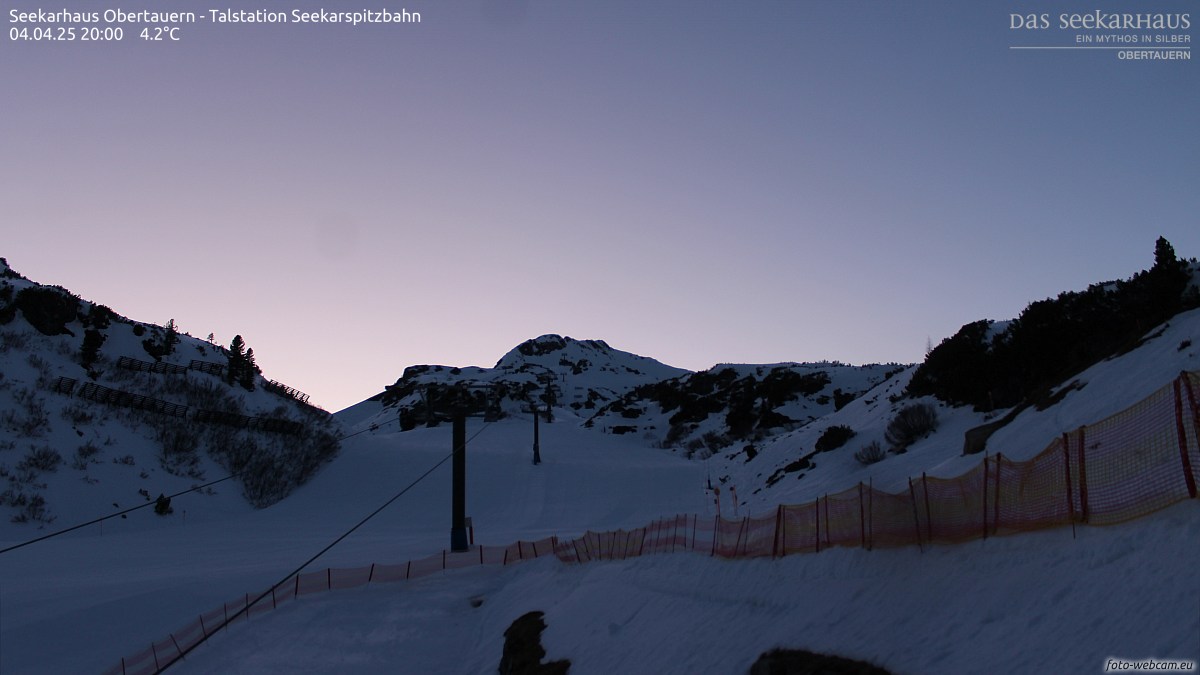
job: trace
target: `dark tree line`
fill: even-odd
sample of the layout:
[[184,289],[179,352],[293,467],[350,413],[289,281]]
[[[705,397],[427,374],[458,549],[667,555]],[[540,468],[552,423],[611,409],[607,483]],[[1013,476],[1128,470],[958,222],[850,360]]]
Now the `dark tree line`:
[[1056,297],[1031,303],[1004,331],[993,331],[991,321],[970,322],[931,351],[915,372],[907,390],[912,396],[933,395],[951,404],[969,404],[980,410],[1006,408],[1042,397],[1049,389],[1103,359],[1135,347],[1147,331],[1180,312],[1200,306],[1200,296],[1191,282],[1190,264],[1177,258],[1173,246],[1162,236],[1156,241],[1154,266],[1126,280],[1091,286],[1083,292],[1065,292]]

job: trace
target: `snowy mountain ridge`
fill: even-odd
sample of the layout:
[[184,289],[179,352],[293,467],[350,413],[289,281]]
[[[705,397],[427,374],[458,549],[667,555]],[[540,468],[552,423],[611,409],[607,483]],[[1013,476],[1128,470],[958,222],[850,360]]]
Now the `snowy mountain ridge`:
[[[508,352],[491,368],[430,365],[409,366],[397,381],[381,394],[338,414],[345,421],[379,425],[399,418],[402,429],[408,430],[431,422],[436,424],[439,415],[448,413],[451,406],[465,405],[469,413],[485,415],[489,420],[526,413],[534,406],[575,417],[615,399],[636,386],[678,376],[689,371],[666,365],[653,359],[618,350],[599,340],[581,340],[549,334],[523,342]],[[451,402],[449,397],[460,388],[469,391],[467,398]]]
[[606,405],[585,421],[585,426],[616,434],[629,434],[641,438],[652,446],[684,451],[690,458],[700,453],[703,457],[731,446],[760,443],[778,434],[800,428],[841,408],[859,396],[906,369],[898,364],[854,366],[826,362],[822,363],[744,364],[721,364],[707,370],[637,387],[616,401]]

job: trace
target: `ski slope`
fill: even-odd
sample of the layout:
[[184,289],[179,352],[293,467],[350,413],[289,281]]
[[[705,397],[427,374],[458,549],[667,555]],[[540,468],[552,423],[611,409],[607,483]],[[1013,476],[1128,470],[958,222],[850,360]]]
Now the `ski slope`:
[[[445,424],[440,428],[362,434],[346,441],[342,454],[312,481],[273,507],[197,522],[181,517],[191,504],[199,510],[212,498],[194,494],[175,499],[176,518],[162,519],[148,510],[133,513],[118,533],[102,533],[99,525],[0,555],[0,671],[6,673],[99,672],[126,654],[143,649],[149,640],[240,594],[269,587],[449,454],[451,429]],[[483,431],[468,444],[468,507],[477,543],[500,544],[580,529],[581,522],[601,527],[632,527],[665,513],[705,511],[704,465],[626,445],[565,422],[541,425],[542,465],[532,465],[532,424],[530,419],[507,419],[485,428],[472,419],[467,434]],[[421,483],[315,563],[321,567],[400,562],[449,547],[450,513],[450,463],[445,462]]]
[[[776,560],[727,561],[687,553],[570,567],[553,560],[456,571],[418,580],[308,596],[216,637],[179,664],[178,672],[495,673],[504,629],[526,610],[546,611],[548,659],[569,658],[574,673],[744,673],[759,653],[774,646],[811,649],[871,660],[897,673],[1096,672],[1108,657],[1200,659],[1200,583],[1193,569],[1200,550],[1200,504],[1188,501],[1145,519],[1109,528],[1064,529],[921,550],[834,550]],[[288,498],[264,510],[250,509],[232,482],[176,499],[171,517],[145,510],[0,555],[0,674],[100,672],[228,600],[270,587],[450,455],[450,425],[400,433],[394,415],[370,400],[337,415],[348,437],[339,456]],[[519,413],[489,425],[473,418],[468,425],[468,509],[477,543],[493,545],[641,525],[677,513],[715,514],[708,482],[738,487],[741,513],[802,502],[864,482],[890,490],[923,471],[949,478],[979,463],[978,457],[961,457],[962,432],[988,419],[967,409],[940,406],[941,428],[903,453],[866,468],[853,460],[853,450],[883,433],[908,374],[900,374],[825,418],[764,443],[754,461],[733,447],[702,462],[648,446],[646,439],[582,428],[582,411],[556,410],[554,423],[541,425],[541,466],[532,465],[532,418]],[[1200,311],[1192,311],[1149,333],[1142,347],[1081,372],[1078,385],[1047,411],[1027,410],[989,441],[989,450],[1017,459],[1037,453],[1056,435],[1123,409],[1165,384],[1181,370],[1200,370]],[[427,557],[450,544],[450,465],[446,462],[308,568],[353,567]],[[112,511],[78,475],[65,469],[48,477],[60,520],[41,529],[0,522],[0,548]],[[134,496],[137,485],[189,485],[189,480],[156,475],[152,450],[138,447],[138,470],[107,461],[91,470],[106,490]],[[815,456],[815,467],[765,488],[766,477],[810,448],[825,427],[848,424],[859,434],[842,449]],[[114,441],[110,455],[145,441],[112,418],[100,422]],[[49,419],[58,419],[65,402],[49,396]],[[220,476],[209,464],[206,480]]]
[[[759,653],[775,646],[800,647],[871,660],[897,673],[1088,672],[1101,669],[1106,657],[1196,659],[1200,654],[1200,582],[1192,570],[1200,547],[1200,512],[1191,501],[1140,521],[1110,528],[1064,529],[953,546],[871,551],[838,549],[779,560],[728,561],[686,553],[568,567],[552,559],[442,573],[422,579],[307,596],[216,636],[172,669],[182,673],[492,673],[498,665],[505,627],[527,610],[545,610],[547,659],[570,658],[573,673],[744,673]],[[99,672],[227,600],[269,587],[449,454],[450,427],[399,433],[380,427],[348,439],[340,458],[290,498],[270,508],[197,523],[148,521],[151,526],[105,535],[90,529],[2,555],[0,670],[6,673]],[[496,544],[592,529],[628,528],[679,512],[711,513],[704,465],[559,421],[542,427],[542,466],[531,465],[531,420],[510,418],[488,426],[470,421],[468,452],[468,504],[477,543]],[[449,542],[449,462],[315,563],[313,568],[400,562],[442,550]]]
[[1196,504],[1186,503],[1139,523],[1112,528],[1081,528],[1075,540],[1069,529],[949,547],[871,551],[841,549],[775,560],[720,560],[688,553],[570,566],[546,558],[503,568],[474,568],[418,580],[308,596],[212,639],[175,667],[179,673],[496,673],[507,625],[527,611],[544,610],[546,660],[571,659],[573,675],[620,673],[745,673],[760,653],[781,645],[866,659],[897,673],[1101,673],[1108,657],[1196,659],[1200,651],[1200,584],[1194,572],[1200,526]]

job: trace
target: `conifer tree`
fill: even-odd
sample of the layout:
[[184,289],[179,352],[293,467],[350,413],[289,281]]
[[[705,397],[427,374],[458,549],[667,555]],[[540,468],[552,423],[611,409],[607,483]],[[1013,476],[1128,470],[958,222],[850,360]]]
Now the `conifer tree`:
[[242,373],[245,369],[246,358],[245,351],[245,344],[243,339],[239,334],[234,337],[230,344],[228,352],[228,364],[226,374],[226,380],[228,384],[232,384],[236,383],[241,384],[243,377]]
[[243,370],[241,374],[239,383],[247,390],[253,391],[255,376],[258,370],[255,360],[253,349],[249,348],[246,352],[243,365]]
[[173,318],[168,321],[166,328],[166,333],[163,345],[163,354],[171,354],[175,345],[179,343],[179,341],[177,326]]

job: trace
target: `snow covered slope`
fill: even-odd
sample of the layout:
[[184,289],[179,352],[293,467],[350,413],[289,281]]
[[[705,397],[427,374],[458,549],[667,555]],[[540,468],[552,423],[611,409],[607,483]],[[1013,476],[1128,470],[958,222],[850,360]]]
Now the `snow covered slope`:
[[[114,532],[107,523],[0,555],[0,579],[20,579],[20,584],[0,584],[0,673],[99,672],[163,633],[244,592],[269,586],[446,457],[451,443],[449,424],[430,429],[368,431],[345,441],[338,459],[283,501],[264,509],[233,511],[220,520],[193,520],[191,513],[212,498],[191,493],[174,501],[177,512],[188,510],[188,519],[163,520],[146,510],[129,515],[129,528]],[[497,544],[595,526],[633,527],[658,514],[707,509],[702,465],[563,423],[541,425],[542,465],[532,465],[530,420],[513,417],[488,425],[473,419],[468,421],[467,512],[473,519],[475,542]],[[364,562],[398,562],[439,551],[450,544],[450,467],[448,462],[319,561],[321,565],[356,566]]]
[[[842,408],[801,429],[764,442],[753,459],[743,452],[727,452],[710,459],[714,475],[736,487],[745,504],[755,510],[779,503],[807,503],[821,495],[838,492],[861,482],[892,492],[906,488],[908,479],[924,472],[941,477],[954,477],[978,465],[979,455],[963,455],[964,433],[975,426],[1004,417],[1006,410],[979,413],[966,406],[952,407],[931,398],[909,399],[902,396],[912,369],[884,382]],[[1182,371],[1200,370],[1200,309],[1175,315],[1167,324],[1151,330],[1138,348],[1098,363],[1064,384],[1061,400],[1043,410],[1029,406],[988,440],[987,449],[1018,461],[1037,454],[1062,433],[1099,420],[1133,405],[1176,377]],[[914,403],[930,403],[937,411],[939,426],[933,433],[909,446],[903,454],[887,453],[885,460],[867,466],[856,460],[853,454],[874,440],[887,450],[886,428],[901,408]],[[847,426],[856,434],[840,448],[815,453],[818,442],[827,429],[837,426]],[[792,466],[807,456],[805,466]],[[766,483],[774,476],[779,477],[772,485]]]
[[381,674],[459,673],[481,675],[496,673],[507,627],[526,611],[545,611],[545,661],[570,659],[572,675],[626,673],[743,675],[760,654],[777,647],[801,648],[870,661],[900,675],[960,675],[966,673],[1102,673],[1109,658],[1197,660],[1200,655],[1200,584],[1192,570],[1200,537],[1200,509],[1189,502],[1142,521],[1112,528],[1051,531],[954,547],[868,551],[844,549],[774,560],[727,561],[690,554],[663,555],[569,567],[549,558],[504,568],[473,568],[412,581],[309,596],[213,639],[176,667],[179,673],[284,674],[299,672]]
[[[553,561],[451,572],[414,581],[306,597],[220,634],[178,666],[179,672],[495,673],[505,628],[526,610],[546,611],[548,659],[571,658],[572,672],[743,673],[758,654],[773,646],[808,648],[872,660],[898,673],[1101,671],[1107,657],[1200,659],[1200,580],[1189,570],[1200,551],[1200,509],[1189,501],[1145,519],[1109,528],[1062,529],[949,546],[871,551],[838,549],[780,560],[728,561],[687,554],[567,567]],[[160,518],[147,510],[0,555],[0,673],[99,672],[227,601],[270,586],[433,468],[427,477],[313,564],[317,568],[400,562],[440,551],[449,543],[450,494],[448,425],[399,431],[398,410],[376,400],[338,414],[354,430],[337,459],[286,499],[257,511],[232,498],[222,514],[210,507],[218,497],[192,493],[175,500],[176,518]],[[531,419],[518,397],[508,397],[494,423],[473,417],[468,424],[468,509],[477,543],[493,544],[641,525],[676,512],[715,515],[707,478],[737,486],[745,513],[840,491],[862,481],[890,490],[923,471],[950,477],[978,464],[979,456],[962,456],[964,431],[1005,413],[987,415],[930,401],[941,420],[936,431],[866,467],[852,457],[861,446],[884,437],[889,422],[910,400],[900,398],[911,369],[874,383],[884,372],[860,371],[864,393],[805,425],[755,443],[754,455],[735,444],[700,462],[651,445],[641,434],[606,434],[582,424],[593,412],[570,407],[575,385],[619,398],[634,390],[609,370],[573,373],[580,359],[600,358],[598,343],[568,343],[544,353],[516,354],[568,377],[552,422],[541,426],[542,465],[531,464]],[[1053,407],[1025,410],[990,439],[987,448],[1017,459],[1039,452],[1057,434],[1125,407],[1169,381],[1182,369],[1200,369],[1200,311],[1192,311],[1149,333],[1142,346],[1083,371]],[[544,385],[534,371],[511,353],[501,361],[506,378]],[[445,368],[413,374],[413,381],[476,377],[489,387],[488,373]],[[844,445],[821,442],[837,426],[855,432]],[[0,532],[0,549],[29,535],[11,528]],[[420,387],[412,387],[410,405],[419,409]],[[737,368],[734,375],[760,374],[757,367]]]
[[[125,509],[228,475],[233,470],[249,468],[248,483],[230,482],[204,489],[205,500],[193,503],[187,515],[193,520],[220,518],[249,509],[243,491],[260,503],[276,499],[316,468],[331,451],[332,419],[254,372],[254,391],[227,383],[222,376],[230,361],[226,349],[167,328],[130,320],[97,303],[84,301],[61,288],[40,285],[17,274],[0,258],[0,532],[15,538],[33,536],[35,528],[58,528]],[[110,532],[131,526],[128,518],[108,523]]]

